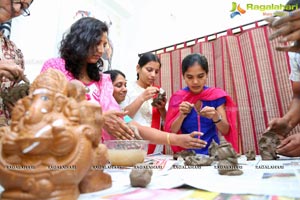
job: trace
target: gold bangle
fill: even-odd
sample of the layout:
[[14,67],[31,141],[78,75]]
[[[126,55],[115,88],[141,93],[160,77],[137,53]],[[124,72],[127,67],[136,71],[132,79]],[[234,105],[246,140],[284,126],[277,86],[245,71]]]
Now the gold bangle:
[[167,141],[168,145],[171,145],[170,138],[170,133],[168,133],[167,136]]

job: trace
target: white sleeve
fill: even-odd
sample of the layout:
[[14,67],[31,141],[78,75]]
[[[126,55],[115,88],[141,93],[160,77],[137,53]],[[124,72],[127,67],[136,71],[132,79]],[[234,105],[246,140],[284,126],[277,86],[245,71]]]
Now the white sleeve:
[[300,53],[293,53],[289,52],[289,59],[291,70],[289,78],[292,81],[299,82],[300,80]]

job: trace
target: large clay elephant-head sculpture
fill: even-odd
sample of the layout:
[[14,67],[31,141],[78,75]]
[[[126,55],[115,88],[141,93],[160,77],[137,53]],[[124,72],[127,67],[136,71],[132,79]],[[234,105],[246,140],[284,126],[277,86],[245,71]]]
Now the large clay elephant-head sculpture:
[[12,112],[12,121],[10,126],[0,128],[0,184],[4,187],[4,191],[1,195],[1,199],[17,199],[21,200],[26,199],[65,199],[71,200],[78,198],[79,193],[91,192],[107,188],[111,186],[111,177],[102,170],[92,170],[94,165],[105,165],[107,161],[107,149],[103,144],[99,144],[101,136],[101,131],[103,123],[102,110],[99,105],[85,101],[84,87],[81,83],[74,81],[68,82],[62,73],[56,70],[50,69],[37,77],[30,87],[30,94],[17,102]]

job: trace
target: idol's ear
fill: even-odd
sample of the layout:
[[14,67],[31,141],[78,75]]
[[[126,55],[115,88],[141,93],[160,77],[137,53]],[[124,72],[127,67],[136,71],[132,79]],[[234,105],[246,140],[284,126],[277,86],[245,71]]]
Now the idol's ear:
[[57,112],[62,112],[65,105],[66,105],[67,101],[67,97],[61,94],[57,93],[58,94],[55,94],[54,100],[53,104],[54,102],[54,110]]
[[87,90],[83,83],[78,80],[74,80],[76,79],[69,81],[67,87],[68,92],[67,96],[73,98],[78,102],[80,102],[84,100],[86,100],[86,94]]

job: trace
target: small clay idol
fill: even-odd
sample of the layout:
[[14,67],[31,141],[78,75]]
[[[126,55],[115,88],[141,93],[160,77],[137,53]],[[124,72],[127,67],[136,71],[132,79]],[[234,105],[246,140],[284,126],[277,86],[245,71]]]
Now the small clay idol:
[[245,155],[247,159],[247,161],[254,160],[255,160],[256,154],[254,150],[248,150],[245,154]]
[[263,134],[261,139],[259,141],[259,147],[260,153],[262,160],[276,160],[278,157],[276,151],[277,146],[280,144],[280,141],[275,132],[268,131]]

